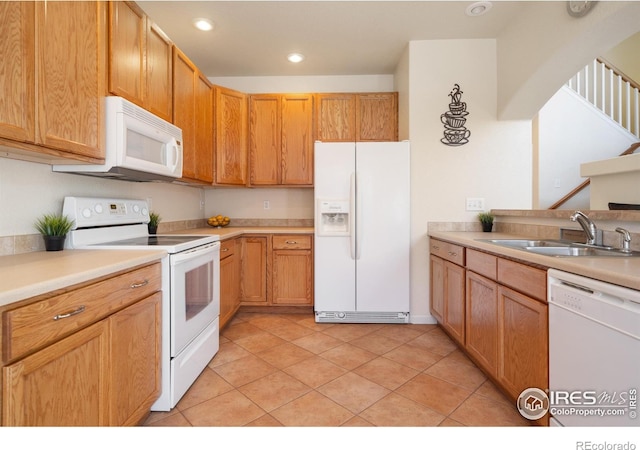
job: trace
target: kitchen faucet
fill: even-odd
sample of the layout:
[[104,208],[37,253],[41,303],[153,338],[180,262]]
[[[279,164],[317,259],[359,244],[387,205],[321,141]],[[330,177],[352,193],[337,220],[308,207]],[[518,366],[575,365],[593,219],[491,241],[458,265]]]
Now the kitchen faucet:
[[586,244],[591,245],[600,245],[601,238],[598,239],[599,234],[595,223],[584,214],[580,211],[576,211],[571,215],[570,220],[574,222],[578,222],[581,226],[587,236],[587,240]]

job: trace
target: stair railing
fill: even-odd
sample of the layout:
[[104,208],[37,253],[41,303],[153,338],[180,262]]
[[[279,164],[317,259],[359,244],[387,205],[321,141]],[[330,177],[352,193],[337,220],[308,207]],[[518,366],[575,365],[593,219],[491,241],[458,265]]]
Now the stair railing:
[[567,82],[567,86],[636,137],[640,138],[640,85],[604,59],[599,58],[586,66]]

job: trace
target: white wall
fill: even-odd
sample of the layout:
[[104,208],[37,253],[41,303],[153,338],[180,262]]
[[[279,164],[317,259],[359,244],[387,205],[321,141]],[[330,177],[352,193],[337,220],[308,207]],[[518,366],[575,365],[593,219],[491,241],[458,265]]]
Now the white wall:
[[[411,144],[411,199],[412,211],[411,301],[412,321],[432,321],[428,311],[429,297],[428,281],[429,277],[427,223],[431,221],[474,222],[478,213],[465,211],[466,197],[480,197],[485,199],[485,208],[524,209],[531,208],[532,190],[532,144],[531,121],[497,121],[497,83],[496,40],[473,40],[412,41],[409,48],[409,114],[411,118],[409,133]],[[458,147],[451,147],[440,143],[444,129],[439,116],[448,110],[449,94],[455,83],[459,84],[463,92],[461,100],[467,103],[468,119],[465,125],[471,132],[469,143]]]
[[[586,180],[580,174],[580,164],[591,161],[606,159],[620,154],[636,141],[635,137],[568,88],[563,87],[545,104],[538,114],[538,178],[537,183],[538,203],[534,208],[545,209]],[[583,195],[581,202],[564,204],[560,209],[572,209],[589,208],[589,195]]]
[[94,196],[98,197],[151,198],[153,210],[157,211],[165,221],[200,219],[204,217],[204,210],[200,210],[200,200],[205,198],[201,189],[166,183],[139,183],[102,179],[71,174],[53,173],[50,165],[14,160],[0,157],[0,224],[0,236],[24,235],[38,233],[32,225],[42,213],[61,213],[64,196]]
[[360,75],[358,76],[291,76],[237,77],[208,77],[209,81],[217,85],[223,86],[246,93],[298,93],[349,92],[388,92],[393,91],[393,75]]

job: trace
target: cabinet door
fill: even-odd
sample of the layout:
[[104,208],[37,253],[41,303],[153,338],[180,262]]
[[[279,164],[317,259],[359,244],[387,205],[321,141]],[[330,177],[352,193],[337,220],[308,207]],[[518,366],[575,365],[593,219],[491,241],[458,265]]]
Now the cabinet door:
[[280,170],[282,157],[281,152],[281,96],[274,94],[250,95],[249,102],[249,168],[251,185],[276,185],[281,183]]
[[[108,426],[109,342],[109,332],[106,320],[97,323],[19,361],[3,368],[3,426]],[[127,357],[126,364],[131,361]]]
[[198,72],[195,81],[196,85],[195,90],[195,166],[195,180],[209,184],[213,183],[213,171],[214,133],[214,122],[213,115],[214,111],[213,98],[213,87],[204,75]]
[[282,148],[281,173],[281,184],[286,185],[292,185],[309,186],[313,185],[313,95],[283,95],[282,100],[282,130],[281,134]]
[[498,287],[497,283],[473,272],[466,270],[466,349],[492,376],[496,377],[498,362]]
[[186,56],[176,47],[173,48],[173,68],[174,72],[173,81],[173,123],[182,129],[183,151],[183,178],[188,179],[196,179],[196,162],[197,156],[196,145],[196,110],[195,106],[196,92],[196,86],[194,81],[197,76],[197,69]]
[[246,185],[247,147],[247,102],[246,95],[240,92],[216,86],[215,91],[215,142],[215,180],[216,184],[233,185]]
[[172,87],[172,42],[157,25],[147,18],[146,47],[146,90],[145,107],[152,113],[170,122],[173,118]]
[[225,240],[221,243],[220,280],[220,329],[222,329],[231,319],[237,310],[239,306],[240,274],[239,270],[240,250],[236,253],[236,246],[238,239]]
[[34,37],[35,33],[34,2],[0,2],[0,58],[3,62],[3,70],[0,70],[0,98],[2,98],[2,108],[0,108],[0,136],[14,140],[33,143],[35,139],[35,55]]
[[110,426],[129,426],[139,424],[148,413],[151,406],[159,396],[161,388],[161,308],[162,294],[159,292],[123,310],[109,318],[111,333],[111,343],[110,380],[111,389]]
[[266,236],[251,236],[241,238],[242,245],[241,280],[241,301],[246,304],[267,304],[267,255],[268,249]]
[[317,135],[316,139],[325,142],[354,142],[356,139],[356,100],[354,94],[317,94],[316,99],[316,131]]
[[444,296],[445,292],[444,279],[444,262],[441,258],[431,255],[430,256],[430,311],[439,323],[443,323],[444,307]]
[[38,142],[48,147],[92,158],[104,158],[103,143],[104,123],[101,103],[106,91],[106,2],[83,1],[79,2],[36,2],[36,43],[38,66]]
[[397,141],[398,137],[398,116],[397,93],[373,93],[369,94],[358,94],[356,98],[356,141]]
[[445,260],[444,264],[445,280],[445,297],[443,323],[444,327],[451,335],[455,339],[462,345],[464,345],[465,339],[465,272],[464,268]]
[[499,356],[498,379],[515,400],[525,388],[535,387],[543,390],[548,388],[548,309],[547,305],[508,288],[500,286],[498,292]]
[[272,303],[286,305],[307,305],[311,306],[313,303],[313,267],[312,254],[311,250],[274,250],[272,256],[273,260],[272,269]]
[[114,95],[121,96],[136,104],[143,106],[145,83],[145,52],[146,16],[142,10],[135,4],[131,2],[118,1],[109,3],[109,91]]

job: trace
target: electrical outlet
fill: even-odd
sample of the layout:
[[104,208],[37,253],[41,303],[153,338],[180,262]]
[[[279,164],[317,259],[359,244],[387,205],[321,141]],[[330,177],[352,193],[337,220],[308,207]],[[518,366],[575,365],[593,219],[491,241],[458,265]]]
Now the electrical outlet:
[[263,203],[264,210],[269,210],[270,208],[270,204],[269,200],[265,200]]
[[483,198],[467,198],[466,201],[466,210],[469,211],[484,211],[485,207],[485,199]]

